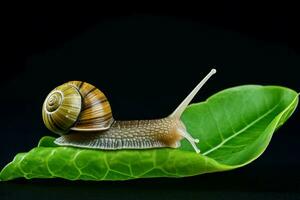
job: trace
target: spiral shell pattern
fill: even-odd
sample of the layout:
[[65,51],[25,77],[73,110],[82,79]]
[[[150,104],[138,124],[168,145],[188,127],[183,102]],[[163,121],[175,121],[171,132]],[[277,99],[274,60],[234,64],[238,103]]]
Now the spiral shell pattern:
[[56,88],[52,91],[50,93],[46,98],[43,105],[43,110],[42,115],[44,123],[48,129],[60,135],[63,135],[69,131],[69,130],[77,120],[81,110],[81,96],[78,90],[70,85],[65,84]]
[[64,135],[71,130],[82,131],[88,131],[105,130],[109,128],[113,122],[112,111],[109,103],[105,95],[98,89],[92,85],[88,83],[80,81],[69,81],[51,91],[44,101],[42,114],[44,123],[48,129],[60,135]]

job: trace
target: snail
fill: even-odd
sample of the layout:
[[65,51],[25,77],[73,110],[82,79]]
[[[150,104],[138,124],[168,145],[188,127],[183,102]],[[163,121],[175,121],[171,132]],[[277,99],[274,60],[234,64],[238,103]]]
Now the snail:
[[119,149],[138,149],[161,148],[165,147],[176,148],[180,147],[180,142],[183,138],[187,139],[197,153],[200,153],[200,149],[196,145],[200,140],[195,139],[189,134],[180,118],[185,109],[199,90],[212,75],[216,73],[216,69],[212,69],[181,103],[172,114],[160,119],[119,121],[114,119],[112,113],[111,106],[104,93],[94,86],[86,82],[80,81],[69,81],[53,89],[47,96],[43,104],[42,111],[42,116],[45,126],[51,131],[61,136],[55,139],[55,144],[62,146],[67,146],[91,149],[116,150]]

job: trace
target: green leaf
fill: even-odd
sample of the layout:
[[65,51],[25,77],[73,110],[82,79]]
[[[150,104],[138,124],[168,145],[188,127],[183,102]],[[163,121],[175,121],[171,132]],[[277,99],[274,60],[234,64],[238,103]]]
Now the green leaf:
[[273,134],[293,113],[298,103],[298,94],[291,89],[275,86],[245,85],[224,90],[210,97],[207,101],[190,105],[183,114],[182,119],[191,135],[200,139],[199,146],[202,154],[196,154],[192,148],[186,141],[182,141],[182,146],[178,149],[165,148],[145,150],[127,150],[109,151],[82,149],[70,147],[59,147],[53,143],[54,138],[47,136],[42,138],[37,147],[26,153],[18,153],[12,162],[7,165],[0,173],[0,180],[9,180],[22,177],[27,179],[36,178],[62,178],[72,180],[125,180],[139,178],[162,177],[179,177],[192,176],[207,173],[230,170],[243,166],[251,162],[261,155],[267,147]]

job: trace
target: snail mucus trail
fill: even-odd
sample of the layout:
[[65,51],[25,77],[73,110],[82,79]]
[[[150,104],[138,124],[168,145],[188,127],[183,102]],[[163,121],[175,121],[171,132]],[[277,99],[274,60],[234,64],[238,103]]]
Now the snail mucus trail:
[[88,83],[80,81],[70,81],[59,86],[52,90],[46,98],[43,105],[42,112],[43,121],[49,130],[60,135],[55,141],[56,144],[62,146],[68,146],[92,149],[103,149],[107,150],[128,149],[142,149],[167,147],[176,148],[180,147],[180,141],[184,138],[188,140],[198,154],[200,151],[196,144],[200,141],[194,138],[189,134],[180,118],[183,112],[196,94],[209,78],[217,72],[213,68],[191,92],[175,110],[172,114],[160,119],[142,120],[120,121],[114,119],[112,113],[110,105],[105,95],[99,89]]

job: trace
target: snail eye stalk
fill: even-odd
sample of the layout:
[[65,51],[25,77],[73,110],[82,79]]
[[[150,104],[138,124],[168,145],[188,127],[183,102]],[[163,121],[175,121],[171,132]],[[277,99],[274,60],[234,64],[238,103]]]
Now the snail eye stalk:
[[190,93],[182,102],[175,110],[170,116],[175,118],[179,119],[186,108],[191,101],[198,92],[202,87],[210,78],[210,77],[216,73],[216,69],[212,69],[199,83]]

